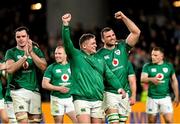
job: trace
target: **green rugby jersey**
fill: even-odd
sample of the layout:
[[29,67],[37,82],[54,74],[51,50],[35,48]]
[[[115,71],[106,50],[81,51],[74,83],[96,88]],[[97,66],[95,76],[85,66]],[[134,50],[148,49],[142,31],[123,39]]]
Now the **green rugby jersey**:
[[148,63],[143,66],[142,73],[148,74],[148,77],[158,77],[160,81],[157,85],[156,85],[151,82],[149,82],[148,95],[150,97],[156,99],[163,98],[169,95],[170,92],[169,85],[171,77],[175,72],[175,71],[172,64],[167,62],[163,62],[163,64],[159,65],[151,63]]
[[[50,65],[49,65],[45,72],[43,77],[51,81],[49,82],[53,85],[57,86],[61,86],[63,85],[69,88],[71,89],[69,90],[74,90],[71,88],[72,82],[71,75],[70,64],[63,65],[58,63],[54,63]],[[66,93],[61,93],[58,91],[51,91],[51,95],[54,96],[58,97],[59,98],[69,98],[71,96],[70,92]]]
[[[23,88],[34,91],[39,91],[39,86],[37,76],[37,71],[38,69],[30,56],[29,56],[26,61],[27,65],[26,67],[22,67],[13,74],[13,78],[11,83],[16,83],[22,88]],[[6,51],[5,59],[6,61],[10,59],[14,60],[15,62],[19,60],[20,58],[24,56],[24,51],[19,49],[15,47],[10,49]],[[41,58],[45,58],[43,53],[39,48],[35,47],[33,47],[33,50],[36,54],[38,56]]]
[[[64,44],[65,50],[70,59],[70,63],[72,72],[73,82],[73,88],[74,88],[72,92],[73,98],[74,100],[79,99],[83,99],[89,101],[103,100],[104,85],[102,81],[107,80],[108,83],[105,85],[108,85],[114,89],[116,89],[116,93],[118,89],[119,88],[115,86],[120,84],[117,78],[116,77],[108,67],[103,59],[100,58],[95,55],[89,55],[82,51],[77,49],[74,47],[70,37],[70,33],[69,26],[63,26],[62,29],[62,36]],[[110,81],[111,83],[111,84],[109,83]]]
[[[127,93],[128,91],[129,93],[130,89],[128,81],[128,64],[127,66],[128,61],[128,57],[129,53],[127,52],[132,48],[123,40],[121,41],[119,41],[117,45],[116,45],[114,49],[110,50],[108,49],[102,48],[99,50],[98,50],[97,54],[103,58],[106,62],[108,66],[117,77],[119,80],[123,88]],[[106,87],[106,89],[104,90],[111,92],[116,92],[114,91],[116,90],[111,87]]]

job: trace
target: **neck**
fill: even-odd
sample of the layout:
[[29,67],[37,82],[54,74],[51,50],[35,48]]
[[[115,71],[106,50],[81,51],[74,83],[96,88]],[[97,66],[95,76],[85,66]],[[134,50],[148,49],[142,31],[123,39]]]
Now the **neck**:
[[159,65],[163,64],[164,61],[159,61],[161,62],[157,63]]
[[64,65],[68,63],[67,61],[62,61],[64,62],[60,62],[60,64]]
[[25,50],[25,46],[22,47],[17,45],[16,48],[20,49],[21,50]]
[[111,50],[115,48],[115,45],[109,45],[105,44],[104,47],[106,49],[107,49]]
[[87,51],[88,50],[83,49],[81,50],[88,55],[90,55],[92,54]]

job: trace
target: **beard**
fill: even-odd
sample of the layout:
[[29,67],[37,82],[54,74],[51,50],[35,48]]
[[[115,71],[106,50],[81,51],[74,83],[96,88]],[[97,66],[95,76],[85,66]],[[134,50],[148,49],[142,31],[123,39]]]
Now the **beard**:
[[106,46],[110,47],[114,46],[118,44],[117,42],[113,43],[106,43]]

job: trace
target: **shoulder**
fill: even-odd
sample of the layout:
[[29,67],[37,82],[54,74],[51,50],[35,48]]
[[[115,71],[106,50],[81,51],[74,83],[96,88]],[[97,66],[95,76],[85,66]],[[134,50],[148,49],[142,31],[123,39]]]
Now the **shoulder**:
[[165,61],[164,64],[168,66],[169,67],[173,68],[173,64],[170,62]]
[[48,69],[52,68],[57,65],[55,62],[51,64],[46,68]]
[[35,46],[33,48],[34,51],[41,51],[41,49],[39,47]]
[[17,48],[15,47],[8,49],[7,52],[13,52],[17,50]]
[[120,45],[127,44],[125,39],[121,39],[117,41],[118,44],[116,45]]
[[143,68],[152,66],[152,63],[145,63],[143,66]]
[[101,53],[102,55],[105,50],[104,48],[100,48],[97,52],[97,54],[101,55]]

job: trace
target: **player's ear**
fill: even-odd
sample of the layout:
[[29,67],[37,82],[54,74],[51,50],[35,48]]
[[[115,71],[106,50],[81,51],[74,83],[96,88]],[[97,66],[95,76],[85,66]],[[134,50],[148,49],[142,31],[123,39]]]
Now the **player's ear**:
[[84,44],[81,46],[84,48],[86,48],[86,45]]

